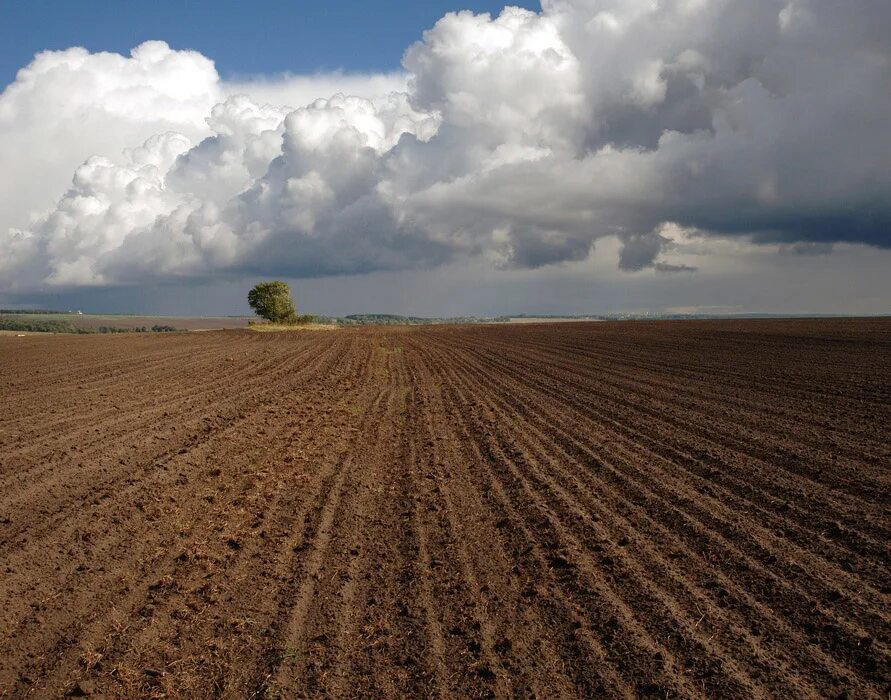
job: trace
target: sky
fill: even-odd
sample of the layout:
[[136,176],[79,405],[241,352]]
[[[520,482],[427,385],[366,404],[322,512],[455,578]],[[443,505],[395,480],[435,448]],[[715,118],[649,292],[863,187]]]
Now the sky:
[[92,51],[111,51],[124,54],[145,41],[160,39],[177,48],[193,49],[213,59],[222,79],[289,73],[311,74],[319,71],[386,72],[399,70],[403,50],[448,11],[459,9],[498,13],[505,3],[479,1],[456,4],[440,0],[409,3],[376,2],[365,0],[329,0],[325,2],[285,1],[249,3],[239,0],[156,0],[123,4],[118,0],[94,0],[74,2],[59,0],[4,0],[0,5],[0,46],[0,80],[4,85],[13,81],[18,70],[29,63],[37,52],[80,46]]
[[0,217],[0,307],[81,308],[86,311],[176,314],[236,314],[246,311],[245,291],[262,278],[289,280],[301,311],[335,315],[378,312],[433,316],[636,312],[888,314],[891,302],[891,5],[882,0],[755,0],[549,0],[520,7],[481,2],[175,3],[58,2],[0,2]]

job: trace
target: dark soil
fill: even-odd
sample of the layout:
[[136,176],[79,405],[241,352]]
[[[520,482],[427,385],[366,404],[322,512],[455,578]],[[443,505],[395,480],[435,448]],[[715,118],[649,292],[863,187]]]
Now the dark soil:
[[886,698],[891,680],[891,516],[891,320],[874,319],[612,323],[351,329],[327,333],[259,334],[245,331],[160,335],[0,337],[0,697],[533,697]]

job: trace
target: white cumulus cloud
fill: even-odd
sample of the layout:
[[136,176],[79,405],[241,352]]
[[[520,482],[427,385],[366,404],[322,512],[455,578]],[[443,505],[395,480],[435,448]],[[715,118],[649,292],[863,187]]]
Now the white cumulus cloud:
[[498,16],[449,13],[405,51],[402,74],[290,76],[233,83],[221,81],[208,57],[150,41],[126,57],[77,49],[39,54],[0,96],[0,184],[9,195],[0,206],[0,289],[129,284],[258,272],[312,276],[431,266],[478,255],[501,267],[532,268],[586,259],[598,238],[619,237],[621,268],[687,272],[693,267],[669,261],[676,230],[780,244],[791,250],[829,249],[837,241],[891,247],[891,176],[886,165],[891,143],[891,50],[887,41],[891,8],[877,0],[761,0],[747,4],[725,0],[545,0],[540,13],[508,6]]

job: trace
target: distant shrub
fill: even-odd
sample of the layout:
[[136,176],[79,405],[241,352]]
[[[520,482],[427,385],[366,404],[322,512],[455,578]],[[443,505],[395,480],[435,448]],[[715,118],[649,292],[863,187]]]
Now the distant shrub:
[[[85,335],[90,334],[112,334],[142,332],[147,332],[146,327],[138,327],[90,326],[81,327],[73,325],[70,321],[11,318],[0,317],[0,330],[34,332],[64,333]],[[152,331],[173,331],[178,330],[171,326],[154,326]]]
[[151,329],[152,332],[174,332],[178,329],[169,325],[153,325]]
[[78,333],[77,329],[69,322],[65,321],[49,320],[27,320],[8,318],[0,318],[0,330],[34,332],[67,333]]
[[296,323],[300,325],[304,325],[309,324],[316,323],[319,319],[318,315],[307,314],[296,316]]
[[78,328],[78,333],[89,334],[89,333],[110,334],[126,333],[139,332],[139,328],[110,327],[112,326],[100,326],[93,328]]

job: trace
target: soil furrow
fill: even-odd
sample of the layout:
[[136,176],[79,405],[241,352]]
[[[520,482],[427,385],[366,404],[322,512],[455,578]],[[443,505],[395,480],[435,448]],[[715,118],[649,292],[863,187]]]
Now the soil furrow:
[[81,337],[0,335],[0,697],[243,698],[699,698],[774,697],[887,698],[891,688],[891,500],[888,433],[891,420],[891,322],[887,319],[772,319],[768,320],[388,327],[268,334],[240,331]]

